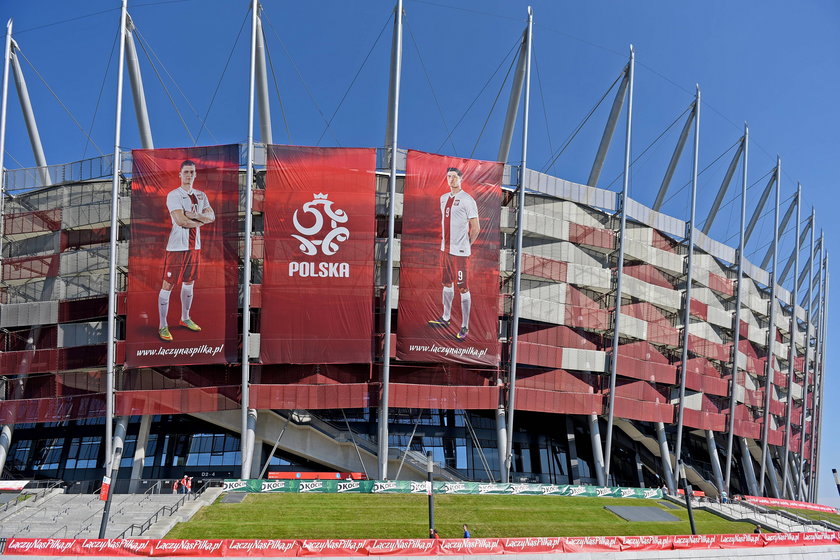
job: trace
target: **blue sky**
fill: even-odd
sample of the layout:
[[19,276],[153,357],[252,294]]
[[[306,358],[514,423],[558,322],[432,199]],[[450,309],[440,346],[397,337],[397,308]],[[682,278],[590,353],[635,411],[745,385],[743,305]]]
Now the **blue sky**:
[[[693,101],[695,83],[703,89],[698,216],[705,217],[746,120],[750,127],[750,214],[778,154],[782,159],[782,201],[785,208],[799,181],[803,184],[803,220],[813,206],[829,249],[837,245],[840,229],[832,215],[840,106],[835,102],[840,72],[840,4],[826,1],[708,1],[701,4],[663,0],[570,2],[534,1],[535,62],[532,87],[528,166],[542,171],[622,71],[631,42],[637,54],[633,141],[633,158],[649,148],[632,168],[630,196],[651,206],[682,123],[669,128]],[[392,4],[391,0],[295,2],[267,0],[264,7],[275,142],[309,145],[382,146],[384,138]],[[527,2],[507,0],[406,0],[403,86],[399,134],[400,146],[495,160],[508,88],[501,85],[526,18]],[[248,4],[246,0],[140,0],[128,3],[143,46],[139,48],[156,147],[244,142],[247,138]],[[0,17],[14,17],[15,37],[26,59],[23,64],[49,164],[74,161],[112,151],[119,0],[53,1],[5,2]],[[550,168],[551,174],[585,183],[612,97],[611,93]],[[834,444],[840,412],[828,406],[824,416],[820,495],[823,502],[840,505],[829,469],[840,466],[840,448]],[[26,167],[34,164],[16,98],[12,91],[8,121],[6,168]],[[664,211],[678,217],[687,218],[690,157],[684,157],[676,172]],[[734,188],[711,233],[715,240],[736,244],[738,211]],[[619,188],[624,134],[618,132],[598,186]],[[772,231],[772,213],[761,220],[746,253],[759,264]],[[140,147],[132,110],[126,103],[122,147]],[[826,403],[836,402],[840,388],[830,373],[826,385]],[[786,234],[779,253],[787,258],[792,248],[792,233]],[[839,326],[832,315],[828,324],[829,339]],[[828,345],[827,371],[835,361],[832,345]],[[518,139],[510,153],[519,155]]]

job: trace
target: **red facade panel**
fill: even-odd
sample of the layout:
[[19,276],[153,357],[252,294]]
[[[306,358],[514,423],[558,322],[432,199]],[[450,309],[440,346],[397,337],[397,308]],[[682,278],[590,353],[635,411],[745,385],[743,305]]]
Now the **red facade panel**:
[[240,409],[239,398],[240,386],[230,386],[228,387],[208,387],[171,389],[140,391],[121,391],[116,394],[115,415],[135,415],[178,414]]
[[659,364],[669,364],[669,360],[654,347],[649,343],[645,341],[638,341],[636,342],[620,345],[618,351],[620,357],[627,357]]
[[677,244],[675,241],[656,230],[651,230],[652,237],[651,240],[651,245],[655,248],[673,253],[677,252],[676,248]]
[[43,349],[41,350],[29,350],[6,352],[0,353],[0,362],[3,374],[14,374],[18,375],[38,373],[46,373],[58,371],[58,349]]
[[523,326],[523,331],[520,331],[519,338],[520,342],[527,342],[545,345],[572,348],[596,350],[597,346],[586,338],[573,330],[565,326],[556,326],[552,327],[535,329],[529,332],[525,330],[532,326]]
[[553,368],[560,368],[562,365],[562,348],[522,341],[520,341],[518,346],[517,363]]
[[617,365],[617,373],[622,376],[651,382],[667,384],[674,384],[676,381],[676,369],[673,365],[654,362],[643,359],[632,358],[623,354],[623,347],[620,346]]
[[734,284],[735,285],[734,281],[719,275],[713,273],[709,273],[708,287],[714,291],[727,296],[735,296]]
[[677,329],[667,324],[649,324],[648,329],[647,338],[650,342],[660,344],[671,347],[678,347],[681,343],[679,333]]
[[59,275],[60,257],[56,254],[31,257],[8,258],[3,261],[2,276],[2,281],[12,281],[29,280],[42,277],[53,277]]
[[291,409],[295,408],[312,409],[363,408],[370,406],[370,391],[367,383],[349,383],[347,384],[317,385],[298,384],[294,385],[252,385],[250,392],[251,403],[255,408],[274,409]]
[[722,374],[711,362],[704,358],[690,358],[687,362],[686,370],[698,374],[707,376],[720,378]]
[[708,320],[708,305],[698,300],[692,298],[690,302],[690,314],[703,320],[706,321]]
[[701,391],[708,394],[720,396],[728,396],[728,381],[717,377],[712,377],[700,374],[690,370],[686,372],[686,387],[692,390]]
[[[108,297],[97,297],[95,298],[61,301],[58,306],[58,323],[92,320],[102,318],[107,318],[108,308]],[[117,297],[118,305],[118,314],[124,314],[125,308],[120,309],[119,303],[125,301],[124,294],[120,293]]]
[[615,401],[615,415],[621,418],[644,421],[654,422],[673,423],[674,419],[674,407],[670,404],[645,401],[640,401],[633,399],[616,396]]
[[47,422],[57,422],[78,419],[100,417],[105,415],[105,394],[87,394],[61,397],[0,401],[0,418],[3,424],[13,424]]
[[688,349],[695,354],[720,361],[727,361],[729,358],[729,345],[720,344],[702,338],[695,335],[688,334]]
[[623,269],[626,274],[633,277],[653,285],[669,289],[674,289],[673,285],[666,275],[654,266],[649,264],[637,264],[633,265],[626,265]]
[[606,331],[610,329],[610,323],[609,312],[605,309],[594,309],[567,305],[566,307],[564,323],[569,326],[577,327],[599,331]]
[[630,304],[623,305],[621,310],[623,314],[643,320],[650,324],[661,324],[671,326],[670,322],[661,310],[649,302],[638,302]]
[[599,414],[603,413],[604,401],[603,395],[587,393],[568,393],[552,391],[547,391],[523,387],[517,389],[515,406],[516,410],[562,414],[576,414],[580,415]]
[[499,402],[499,386],[484,387],[468,386],[448,386],[390,383],[390,406],[404,408],[487,410],[494,410],[498,408]]
[[573,393],[592,393],[598,390],[599,376],[581,373],[575,374],[561,369],[547,370],[537,370],[530,368],[520,368],[516,384],[517,389],[524,387],[543,390]]
[[522,275],[535,277],[558,282],[566,282],[567,263],[524,253],[522,256]]
[[722,432],[726,431],[726,421],[727,415],[722,413],[699,411],[686,408],[684,411],[684,424],[690,428],[694,428]]
[[28,212],[6,214],[4,217],[4,235],[11,236],[53,231],[57,231],[61,228],[62,218],[62,211],[59,207],[57,209]]
[[93,245],[106,244],[110,243],[110,227],[73,230],[62,230],[60,233],[61,236],[60,245],[62,251],[67,250],[79,249]]
[[573,222],[569,222],[569,241],[582,245],[600,248],[613,249],[615,245],[615,233],[611,230],[604,229],[580,224]]

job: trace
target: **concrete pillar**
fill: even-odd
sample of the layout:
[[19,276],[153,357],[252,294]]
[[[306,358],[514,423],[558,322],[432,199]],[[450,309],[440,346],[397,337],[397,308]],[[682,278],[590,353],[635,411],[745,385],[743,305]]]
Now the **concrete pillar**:
[[746,439],[742,437],[738,438],[741,454],[741,461],[744,475],[746,479],[748,488],[750,495],[759,496],[758,484],[756,478],[752,457],[750,453]]
[[769,490],[773,498],[782,498],[776,475],[776,470],[774,466],[769,451],[765,456],[766,477],[770,484]]
[[607,486],[605,474],[603,449],[601,443],[598,415],[590,414],[588,418],[589,423],[593,460],[593,466],[597,480],[598,486]]
[[643,471],[643,466],[640,454],[639,454],[638,450],[635,450],[635,457],[637,474],[638,480],[638,484],[640,488],[644,488],[645,486]]
[[151,425],[152,415],[145,415],[141,417],[139,432],[137,437],[129,486],[129,493],[136,493],[140,487],[140,481],[143,476],[143,471],[145,464],[146,449]]
[[725,488],[719,457],[717,447],[715,440],[714,433],[712,430],[706,430],[706,438],[709,455],[715,479],[715,483],[719,493],[723,492]]
[[247,420],[248,434],[247,449],[251,451],[251,456],[249,478],[258,478],[262,465],[261,461],[262,455],[262,444],[255,440],[255,435],[258,418],[257,410],[249,408]]
[[669,494],[676,494],[677,490],[676,484],[674,478],[670,460],[670,455],[663,422],[657,422],[656,425],[657,438],[659,443],[661,464],[665,483],[668,488]]
[[507,449],[507,436],[505,410],[504,405],[500,404],[496,411],[497,450],[498,454],[499,481],[503,481],[507,473],[505,467],[505,456]]
[[579,461],[576,449],[576,443],[574,425],[572,419],[569,415],[565,415],[565,419],[567,435],[567,446],[569,457],[569,463],[570,469],[569,473],[570,483],[574,485],[580,484],[580,476]]
[[8,456],[8,452],[11,445],[13,429],[11,425],[3,425],[0,429],[0,473],[2,473]]

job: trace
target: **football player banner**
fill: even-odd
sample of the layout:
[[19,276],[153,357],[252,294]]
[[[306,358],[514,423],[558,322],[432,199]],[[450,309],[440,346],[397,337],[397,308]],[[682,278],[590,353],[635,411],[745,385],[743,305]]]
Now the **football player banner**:
[[497,365],[501,356],[498,335],[501,183],[504,164],[409,151],[407,156],[401,248],[399,307],[397,338],[397,358],[404,360]]
[[369,363],[372,359],[374,256],[375,234],[375,149],[269,146],[265,198],[265,267],[262,291],[261,358],[264,363]]
[[126,332],[126,367],[173,366],[237,362],[237,241],[239,156],[237,145],[223,146],[133,151],[133,168]]

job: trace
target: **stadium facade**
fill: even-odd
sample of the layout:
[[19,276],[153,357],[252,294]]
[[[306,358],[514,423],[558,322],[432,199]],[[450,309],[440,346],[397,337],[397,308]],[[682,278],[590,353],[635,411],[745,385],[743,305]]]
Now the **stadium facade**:
[[[372,477],[424,478],[426,451],[434,454],[440,478],[675,488],[675,458],[682,458],[689,483],[709,494],[746,494],[812,500],[816,497],[828,279],[827,254],[812,214],[803,229],[799,193],[789,208],[780,208],[779,164],[747,223],[745,161],[749,144],[746,130],[715,205],[720,203],[737,169],[741,169],[742,239],[735,247],[706,236],[715,218],[681,220],[658,211],[690,129],[698,132],[699,93],[657,200],[650,208],[617,191],[595,187],[623,103],[632,109],[633,65],[631,56],[587,186],[514,165],[505,165],[498,181],[498,270],[494,277],[493,338],[499,352],[489,361],[412,355],[399,339],[408,321],[408,248],[412,152],[396,149],[396,119],[390,120],[388,146],[373,153],[370,303],[367,317],[372,333],[359,326],[367,360],[267,359],[270,329],[293,320],[273,304],[278,294],[270,290],[272,193],[275,147],[269,142],[236,146],[233,226],[222,242],[233,263],[233,282],[226,285],[234,302],[220,324],[233,333],[233,355],[212,363],[138,364],[132,344],[132,264],[146,248],[139,225],[137,152],[65,164],[4,171],[2,221],[0,456],[4,478],[56,478],[83,485],[99,479],[113,447],[125,485],[141,488],[144,480],[181,477],[260,477],[266,469],[365,471]],[[506,163],[523,88],[527,113],[530,30],[524,32],[515,86],[498,160]],[[775,222],[767,257],[759,266],[746,260],[743,248],[775,187]],[[797,246],[790,256],[777,254],[780,236],[795,213]],[[398,112],[399,47],[394,47],[391,110]],[[286,335],[287,349],[318,343]],[[263,140],[270,138],[270,120],[262,107]],[[114,443],[110,439],[109,415],[118,417]],[[135,102],[142,109],[142,86],[134,82]],[[359,344],[349,344],[345,352],[358,354]]]

